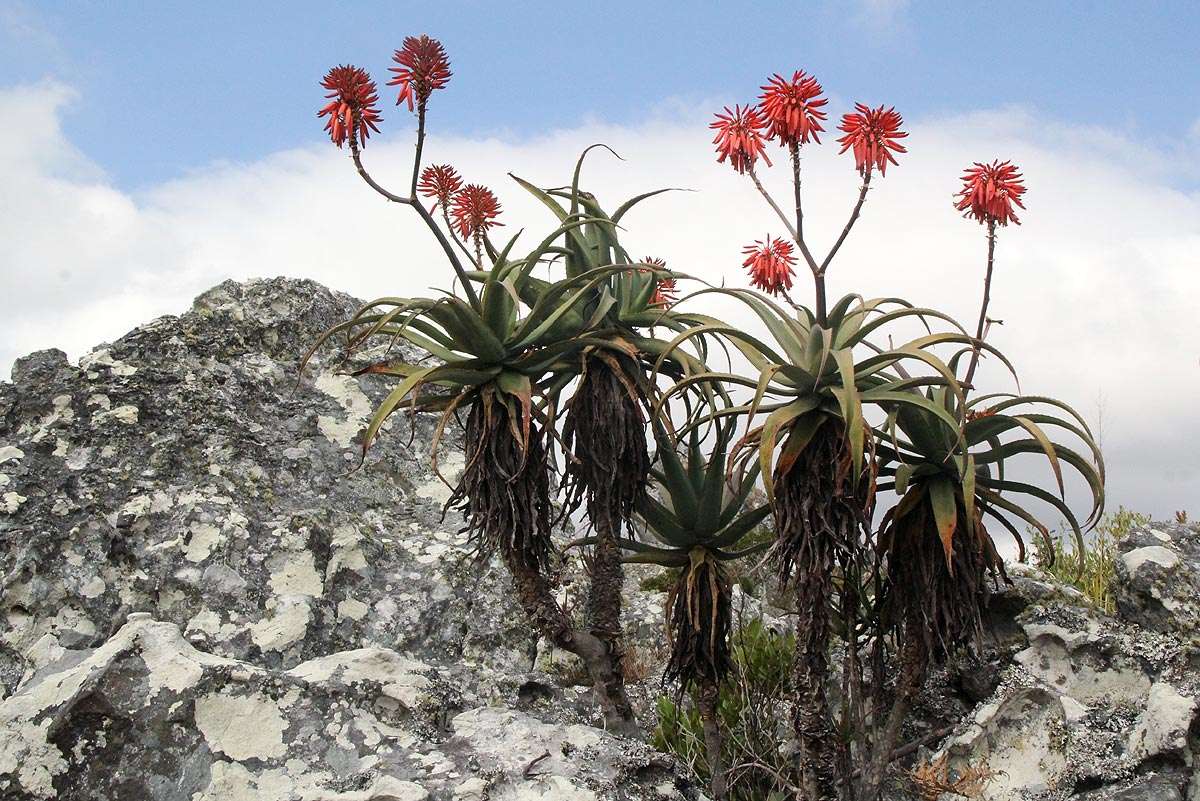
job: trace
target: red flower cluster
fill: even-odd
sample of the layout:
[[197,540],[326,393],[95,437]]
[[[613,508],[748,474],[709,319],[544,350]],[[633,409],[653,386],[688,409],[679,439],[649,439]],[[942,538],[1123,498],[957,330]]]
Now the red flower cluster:
[[764,241],[757,241],[752,245],[745,247],[743,252],[747,257],[742,265],[749,270],[752,285],[771,295],[775,295],[792,287],[796,259],[793,253],[793,244],[785,239],[768,237]]
[[378,101],[376,85],[364,69],[350,65],[340,65],[329,70],[321,82],[322,87],[330,91],[326,96],[331,101],[317,112],[319,117],[329,116],[325,128],[334,144],[341,148],[349,136],[364,147],[370,131],[379,132],[377,125],[382,116],[375,105]]
[[718,154],[718,162],[723,162],[728,158],[732,167],[739,173],[744,173],[753,166],[760,155],[770,167],[771,163],[765,151],[764,142],[764,133],[767,123],[759,109],[753,106],[736,105],[732,111],[726,106],[723,114],[718,113],[714,122],[709,127],[716,130],[717,134],[713,140]]
[[820,109],[829,102],[820,96],[823,90],[815,78],[802,71],[796,71],[790,81],[777,74],[768,80],[767,85],[762,86],[761,109],[770,126],[767,139],[778,138],[781,144],[789,147],[807,143],[810,139],[820,144],[818,133],[825,131],[819,122],[827,119],[827,114]]
[[[676,280],[672,278],[657,279],[657,284],[649,302],[650,307],[665,307],[677,301],[677,289]],[[660,258],[646,257],[641,262],[662,270],[666,269],[666,261]]]
[[435,202],[431,211],[436,209],[439,204],[446,209],[453,195],[462,187],[462,179],[454,168],[449,165],[432,165],[427,167],[422,171],[418,188],[419,193],[428,198],[434,198]]
[[908,136],[899,129],[903,122],[901,115],[892,108],[879,107],[874,109],[860,103],[855,103],[856,113],[844,115],[839,129],[847,134],[836,141],[844,145],[839,153],[843,153],[852,148],[856,163],[856,169],[865,176],[875,167],[884,175],[887,163],[897,164],[892,152],[905,153],[906,149],[895,140]]
[[414,107],[414,98],[418,105],[424,106],[432,92],[446,86],[452,74],[449,68],[449,61],[443,45],[437,40],[423,34],[419,37],[406,36],[401,49],[394,52],[393,59],[399,66],[388,69],[396,75],[386,85],[401,87],[396,103],[407,102],[410,112]]
[[495,221],[501,210],[499,201],[491,190],[481,185],[471,184],[457,192],[452,199],[452,208],[450,214],[461,237],[465,240],[477,236],[483,237],[491,227],[504,225]]
[[958,210],[965,211],[965,216],[974,218],[981,223],[988,222],[1006,226],[1010,220],[1014,223],[1021,224],[1013,208],[1013,204],[1024,210],[1024,206],[1020,199],[1026,190],[1021,173],[1009,161],[1001,162],[997,160],[990,164],[976,163],[962,175],[963,187],[957,195],[955,205]]

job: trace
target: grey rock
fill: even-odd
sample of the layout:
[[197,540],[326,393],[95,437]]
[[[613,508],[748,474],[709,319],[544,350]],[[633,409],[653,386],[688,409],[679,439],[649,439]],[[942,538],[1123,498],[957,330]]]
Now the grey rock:
[[[507,575],[498,565],[477,563],[455,512],[442,513],[448,491],[428,466],[434,420],[420,414],[411,421],[398,415],[359,467],[361,430],[388,387],[377,379],[339,374],[335,351],[319,353],[301,376],[298,363],[321,332],[350,315],[360,302],[305,280],[275,279],[222,284],[201,295],[184,315],[159,318],[69,364],[59,351],[42,351],[18,362],[11,383],[0,382],[0,693],[18,707],[37,687],[74,681],[77,666],[119,647],[124,655],[105,662],[94,680],[105,690],[56,699],[47,739],[25,727],[0,731],[7,748],[41,749],[45,764],[72,764],[49,780],[62,799],[91,798],[88,787],[108,787],[108,797],[187,799],[209,787],[253,785],[264,799],[275,777],[258,762],[208,752],[191,699],[141,693],[147,669],[119,634],[132,612],[152,617],[184,638],[172,646],[205,669],[204,687],[235,693],[236,676],[251,673],[262,686],[291,687],[289,673],[334,656],[383,650],[430,667],[446,688],[421,743],[449,735],[456,714],[495,706],[554,727],[583,726],[599,720],[587,687],[533,670],[537,644],[512,598]],[[662,666],[654,661],[661,631],[661,596],[639,592],[630,578],[630,638],[648,666],[634,694],[649,713]],[[292,759],[327,764],[339,776],[360,776],[343,742],[320,721],[326,711],[299,725],[312,730],[321,758],[287,744],[276,768]],[[604,789],[604,776],[547,776],[548,784],[591,782],[600,798],[659,797]],[[26,793],[30,758],[0,763],[0,780]],[[452,477],[462,464],[461,452],[451,435],[441,456],[442,472]],[[344,786],[345,798],[376,798],[362,786]],[[579,585],[567,585],[565,601],[574,608]],[[372,701],[344,715],[376,710]],[[671,771],[642,765],[654,777]]]
[[98,798],[117,801],[408,801],[457,799],[681,799],[695,797],[675,763],[648,748],[585,725],[548,723],[516,710],[481,707],[451,716],[447,701],[456,694],[439,669],[376,646],[309,660],[283,672],[197,651],[184,641],[176,625],[139,618],[123,626],[99,648],[48,667],[0,704],[0,795],[15,801]]
[[1113,787],[1103,788],[1081,794],[1075,797],[1081,801],[1186,801],[1183,789],[1187,782],[1187,776],[1179,774],[1149,774]]
[[1119,545],[1120,555],[1116,565],[1116,597],[1119,615],[1150,630],[1175,632],[1194,637],[1200,632],[1200,531],[1194,526],[1154,523],[1134,529]]

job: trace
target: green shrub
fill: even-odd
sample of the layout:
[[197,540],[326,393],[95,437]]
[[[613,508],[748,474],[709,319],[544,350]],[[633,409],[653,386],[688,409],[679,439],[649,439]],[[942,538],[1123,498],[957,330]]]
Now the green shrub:
[[[728,798],[732,801],[769,801],[792,797],[788,789],[799,785],[792,758],[784,751],[784,745],[791,737],[790,710],[790,674],[795,643],[793,635],[775,633],[757,618],[742,625],[734,634],[733,655],[734,667],[723,689],[718,712],[725,739],[723,758],[728,770]],[[662,695],[657,702],[658,724],[652,736],[652,744],[660,750],[675,755],[705,782],[710,778],[702,727],[694,698],[680,699]]]
[[648,592],[657,592],[666,593],[670,592],[678,580],[679,573],[679,569],[663,569],[643,579],[639,582],[639,589]]
[[1077,588],[1098,608],[1110,614],[1115,611],[1115,598],[1111,587],[1115,571],[1116,543],[1135,527],[1148,524],[1151,517],[1120,507],[1117,512],[1106,515],[1097,525],[1081,556],[1065,532],[1054,535],[1050,547],[1038,537],[1033,537],[1038,565],[1062,582]]

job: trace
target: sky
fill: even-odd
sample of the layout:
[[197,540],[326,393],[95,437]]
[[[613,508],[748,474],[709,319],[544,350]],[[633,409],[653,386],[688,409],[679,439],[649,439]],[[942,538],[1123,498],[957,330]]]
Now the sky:
[[[509,231],[548,225],[545,214],[505,176],[509,170],[544,185],[564,183],[580,149],[603,140],[625,159],[596,155],[585,168],[586,183],[610,205],[644,190],[670,185],[695,190],[656,198],[631,217],[625,237],[635,249],[709,281],[740,282],[742,246],[782,230],[747,182],[713,159],[707,123],[723,105],[751,101],[768,75],[804,68],[823,81],[834,116],[858,101],[893,105],[905,115],[909,153],[872,189],[862,218],[830,273],[831,294],[899,295],[970,321],[977,315],[985,244],[980,226],[957,217],[949,203],[962,168],[976,160],[1013,159],[1027,175],[1029,211],[1000,237],[992,313],[1005,321],[991,340],[1017,362],[1024,390],[1064,397],[1103,430],[1111,502],[1168,517],[1179,508],[1200,516],[1200,467],[1186,446],[1200,444],[1200,337],[1193,326],[1200,306],[1200,7],[1191,3],[909,3],[902,0],[761,4],[746,9],[729,4],[397,3],[211,3],[0,2],[0,270],[0,377],[16,357],[41,347],[60,346],[74,358],[158,315],[183,312],[196,294],[227,278],[278,275],[309,277],[362,297],[411,293],[446,283],[436,248],[414,219],[372,195],[321,132],[319,77],[334,63],[359,63],[380,79],[404,36],[426,32],[444,41],[456,74],[432,105],[427,155],[497,189]],[[806,228],[817,242],[830,242],[843,225],[858,188],[851,162],[828,140],[805,150]],[[404,185],[411,161],[412,117],[385,98],[383,133],[371,139],[366,160],[384,184]],[[979,376],[999,390],[1013,386],[990,362]],[[781,198],[790,187],[778,168],[764,179]]]

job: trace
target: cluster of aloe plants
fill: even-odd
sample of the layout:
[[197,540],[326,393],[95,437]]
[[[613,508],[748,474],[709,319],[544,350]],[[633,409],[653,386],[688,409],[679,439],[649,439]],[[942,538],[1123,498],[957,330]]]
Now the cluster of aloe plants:
[[[565,187],[546,188],[512,177],[553,214],[544,234],[521,248],[520,232],[498,246],[492,239],[501,208],[490,188],[464,182],[450,165],[422,166],[428,100],[451,76],[440,42],[411,36],[395,55],[394,84],[417,118],[417,145],[407,193],[396,194],[378,183],[362,162],[365,141],[381,120],[376,87],[364,69],[342,65],[326,75],[328,132],[372,190],[414,209],[440,243],[456,283],[437,298],[384,297],[367,304],[323,336],[312,351],[338,337],[348,359],[382,343],[406,342],[435,358],[415,364],[384,355],[355,371],[390,377],[395,386],[376,410],[362,440],[364,452],[396,411],[438,414],[432,459],[448,425],[465,430],[466,467],[448,483],[481,556],[503,561],[533,630],[584,660],[607,726],[628,735],[639,730],[621,672],[623,563],[648,561],[677,571],[667,604],[670,655],[664,678],[697,698],[716,796],[725,794],[717,706],[730,664],[731,596],[728,565],[761,549],[742,545],[747,535],[773,514],[775,535],[768,554],[781,585],[794,595],[796,647],[791,708],[802,798],[877,799],[903,720],[930,664],[978,641],[989,585],[1006,577],[988,524],[1009,531],[1023,551],[1018,524],[1046,533],[1028,501],[1041,502],[1068,521],[1078,538],[1103,510],[1103,462],[1085,421],[1065,404],[1040,396],[976,393],[972,381],[982,354],[1012,366],[985,338],[997,229],[1013,221],[1025,187],[1010,163],[979,164],[967,174],[956,206],[986,226],[988,250],[984,304],[973,335],[946,314],[896,298],[824,297],[827,270],[858,219],[873,176],[896,162],[903,119],[894,110],[860,105],[841,121],[843,151],[852,151],[862,184],[848,223],[821,259],[803,229],[800,150],[819,140],[826,102],[819,84],[803,72],[771,78],[758,105],[728,109],[713,122],[719,159],[748,177],[788,232],[745,248],[753,289],[708,286],[653,259],[633,259],[619,239],[627,213],[662,190],[639,194],[610,213],[580,185],[586,150]],[[553,576],[561,545],[552,535],[557,517],[582,509],[589,531],[571,545],[587,549],[587,599],[580,621],[560,605]],[[791,163],[794,214],[786,214],[757,175],[771,141],[783,146]],[[1005,475],[1010,458],[1027,453],[1045,457],[1058,494]],[[696,310],[716,292],[740,302],[759,331],[725,322]],[[1092,493],[1091,513],[1079,521],[1064,499],[1064,468],[1080,474]],[[813,276],[812,309],[791,297],[797,250]],[[845,644],[839,709],[828,698],[832,638]],[[1075,449],[1053,439],[1052,432],[1069,434]],[[677,285],[686,282],[695,290],[677,300]],[[753,503],[761,484],[769,502]]]

